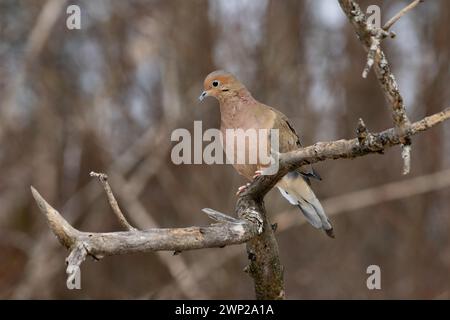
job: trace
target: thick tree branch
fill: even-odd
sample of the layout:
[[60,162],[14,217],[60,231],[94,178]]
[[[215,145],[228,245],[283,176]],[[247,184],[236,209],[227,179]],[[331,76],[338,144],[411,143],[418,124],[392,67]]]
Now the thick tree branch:
[[64,246],[72,250],[76,248],[80,243],[86,248],[87,254],[98,259],[108,255],[114,255],[138,252],[146,252],[162,250],[177,251],[216,247],[244,243],[260,233],[262,228],[261,224],[243,219],[235,219],[231,217],[223,218],[216,213],[215,217],[221,222],[204,227],[166,228],[149,229],[144,231],[139,230],[105,233],[98,233],[82,232],[74,228],[52,207],[46,201],[35,189],[31,187],[32,194],[42,212],[47,218],[50,228]]
[[262,223],[263,227],[263,232],[258,236],[251,239],[247,242],[247,254],[250,264],[244,269],[254,280],[255,293],[257,299],[264,300],[284,299],[284,292],[283,269],[279,256],[278,245],[264,206],[263,198],[249,196],[239,197],[236,207],[237,214],[257,223]]

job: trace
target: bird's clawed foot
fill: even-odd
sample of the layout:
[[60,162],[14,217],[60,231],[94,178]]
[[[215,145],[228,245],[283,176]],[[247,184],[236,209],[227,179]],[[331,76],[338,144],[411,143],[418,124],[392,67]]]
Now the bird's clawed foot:
[[262,175],[263,173],[263,171],[261,170],[257,170],[252,178],[255,179]]
[[[248,183],[244,185],[239,187],[237,192],[236,193],[237,197],[238,196],[248,189],[248,188],[250,185],[250,183]],[[257,178],[263,174],[263,171],[261,170],[257,170],[253,176],[252,178],[253,180]]]
[[236,191],[236,196],[238,196],[243,193],[243,192],[247,190],[247,189],[250,185],[250,183],[248,183],[244,185],[239,187],[237,193]]

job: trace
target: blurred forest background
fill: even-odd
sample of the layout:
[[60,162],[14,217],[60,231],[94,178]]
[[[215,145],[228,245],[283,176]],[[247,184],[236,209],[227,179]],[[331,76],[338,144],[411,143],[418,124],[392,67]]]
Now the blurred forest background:
[[[170,133],[176,128],[193,129],[193,120],[202,120],[204,129],[220,126],[218,103],[210,98],[201,105],[197,101],[205,75],[218,68],[236,73],[257,99],[278,108],[290,118],[306,146],[318,141],[355,137],[355,129],[360,116],[372,132],[392,127],[391,113],[372,72],[366,81],[360,78],[367,56],[335,0],[246,0],[170,0],[128,1],[0,0],[0,298],[130,298],[149,299],[196,298],[254,298],[253,281],[242,271],[247,262],[244,246],[186,252],[176,256],[166,252],[108,257],[96,263],[90,259],[81,266],[81,290],[67,290],[64,258],[68,253],[53,236],[30,194],[31,184],[76,227],[85,231],[121,231],[98,181],[89,177],[90,170],[108,173],[113,190],[131,223],[140,228],[203,225],[211,223],[201,209],[207,206],[231,214],[234,210],[236,189],[244,181],[230,165],[172,165]],[[324,179],[312,185],[333,220],[337,237],[334,241],[316,230],[273,189],[265,201],[272,222],[279,222],[277,237],[285,273],[287,299],[334,298],[450,298],[450,125],[446,123],[413,138],[412,173],[403,177],[399,147],[388,150],[385,155],[372,155],[354,160],[326,161],[315,166]],[[413,121],[449,106],[450,1],[443,0],[426,1],[400,20],[393,28],[398,38],[383,42]],[[364,11],[371,3],[380,5],[384,23],[409,1],[370,1],[360,1]],[[368,291],[366,268],[373,263],[382,267],[382,290]],[[66,29],[67,5],[78,4],[81,9],[81,30]]]

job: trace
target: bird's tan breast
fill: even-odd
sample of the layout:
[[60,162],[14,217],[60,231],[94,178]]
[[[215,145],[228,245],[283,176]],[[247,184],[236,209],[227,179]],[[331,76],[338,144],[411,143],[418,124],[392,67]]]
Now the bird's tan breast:
[[[240,105],[238,103],[235,105],[229,105],[225,108],[221,106],[221,129],[223,136],[223,145],[227,157],[237,171],[250,180],[256,171],[267,165],[267,158],[270,153],[271,144],[270,141],[271,129],[276,129],[278,134],[278,146],[279,152],[286,152],[295,149],[298,138],[283,119],[284,115],[263,104],[257,103]],[[245,163],[238,163],[237,155],[240,152],[245,155]],[[239,141],[239,134],[245,135],[245,141],[241,136]],[[250,136],[257,139],[249,139]],[[235,135],[232,134],[234,130]]]

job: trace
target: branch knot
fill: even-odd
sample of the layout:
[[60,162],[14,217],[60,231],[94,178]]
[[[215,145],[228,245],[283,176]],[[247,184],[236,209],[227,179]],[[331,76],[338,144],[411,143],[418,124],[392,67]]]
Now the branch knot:
[[251,208],[248,208],[241,213],[241,217],[249,221],[256,226],[258,235],[262,233],[264,230],[264,222],[263,218],[259,212],[255,209]]

